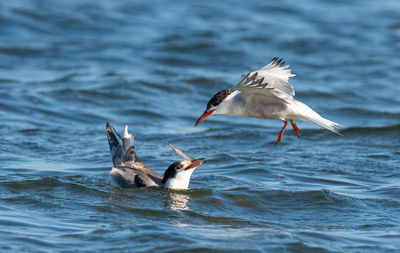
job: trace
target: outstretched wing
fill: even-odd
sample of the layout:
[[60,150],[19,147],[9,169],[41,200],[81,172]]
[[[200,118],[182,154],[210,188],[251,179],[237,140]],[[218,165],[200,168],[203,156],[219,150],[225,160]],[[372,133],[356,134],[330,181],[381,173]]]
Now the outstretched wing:
[[254,95],[256,94],[263,95],[272,100],[276,100],[277,99],[285,102],[290,103],[295,95],[295,92],[292,86],[288,83],[289,78],[294,76],[289,68],[289,65],[285,65],[284,66],[285,62],[275,56],[268,64],[261,68],[253,72],[247,73],[238,83],[234,88],[234,90],[238,90],[242,92],[244,96],[249,95]]

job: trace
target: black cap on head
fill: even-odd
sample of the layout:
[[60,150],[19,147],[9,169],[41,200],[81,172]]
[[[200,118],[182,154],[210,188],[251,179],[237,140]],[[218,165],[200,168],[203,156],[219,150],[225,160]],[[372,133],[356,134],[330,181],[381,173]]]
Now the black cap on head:
[[183,166],[180,161],[179,161],[172,163],[166,170],[164,173],[163,180],[162,178],[162,183],[165,184],[168,179],[171,178],[175,177],[177,170],[179,170],[183,168]]
[[233,92],[229,89],[225,89],[227,90],[222,90],[216,93],[209,101],[207,105],[207,110],[211,109],[210,108],[218,106],[224,99],[232,93]]

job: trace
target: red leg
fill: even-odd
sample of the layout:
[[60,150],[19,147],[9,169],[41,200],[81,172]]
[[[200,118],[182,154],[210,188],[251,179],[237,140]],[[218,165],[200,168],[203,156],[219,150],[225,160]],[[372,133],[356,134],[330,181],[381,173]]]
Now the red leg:
[[287,120],[282,120],[284,121],[284,125],[279,133],[278,138],[276,142],[277,145],[280,141],[284,133],[284,129],[285,129],[288,123]]
[[297,136],[300,137],[299,134],[299,129],[295,123],[294,120],[291,119],[290,121],[293,128]]

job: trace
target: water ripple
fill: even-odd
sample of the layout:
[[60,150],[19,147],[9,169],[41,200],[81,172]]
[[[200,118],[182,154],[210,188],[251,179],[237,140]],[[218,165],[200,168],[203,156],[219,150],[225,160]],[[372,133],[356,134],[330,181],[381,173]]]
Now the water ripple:
[[[233,3],[216,1],[152,3],[136,1],[15,1],[3,1],[0,17],[0,120],[2,127],[0,142],[0,197],[1,251],[84,251],[82,244],[92,251],[126,252],[209,251],[222,252],[319,251],[323,252],[398,251],[400,247],[398,217],[400,202],[398,162],[400,157],[399,86],[395,83],[399,78],[399,24],[396,4],[389,0],[379,2],[343,1],[332,3],[313,0],[278,2],[237,2]],[[192,128],[211,96],[220,90],[233,87],[243,74],[262,66],[273,56],[282,56],[297,76],[290,80],[296,90],[296,97],[328,119],[341,123],[342,137],[311,124],[299,121],[300,138],[288,127],[280,144],[276,145],[275,140],[282,125],[280,121],[213,115],[197,127]],[[108,174],[112,166],[104,126],[108,120],[120,131],[128,123],[134,136],[138,154],[149,166],[162,174],[169,164],[179,159],[165,143],[170,142],[193,156],[206,157],[208,163],[195,170],[189,190],[182,191],[153,188],[143,189],[117,189],[110,185]]]

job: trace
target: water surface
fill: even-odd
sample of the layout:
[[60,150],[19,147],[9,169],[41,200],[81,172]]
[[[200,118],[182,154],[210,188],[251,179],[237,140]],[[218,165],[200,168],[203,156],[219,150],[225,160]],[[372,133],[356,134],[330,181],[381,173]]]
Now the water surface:
[[[271,2],[215,1],[190,2],[90,1],[5,1],[0,4],[0,169],[0,251],[52,252],[56,251],[161,252],[181,250],[189,252],[213,251],[286,252],[371,252],[400,250],[400,171],[400,84],[400,4],[396,1],[337,1],[330,3],[315,0]],[[205,108],[208,99],[217,91],[232,87],[243,74],[267,63],[274,56],[284,57],[296,75],[291,81],[296,91],[296,98],[308,104],[323,116],[343,125],[341,137],[308,123],[299,122],[301,139],[288,129],[280,145],[274,143],[283,122],[224,116],[212,116],[196,128],[192,127]],[[154,189],[118,189],[110,187],[108,174],[112,164],[104,129],[108,120],[120,131],[126,123],[135,136],[138,156],[149,166],[161,173],[174,161],[179,159],[167,145],[167,140],[194,157],[207,157],[209,162],[194,172],[189,191]]]

